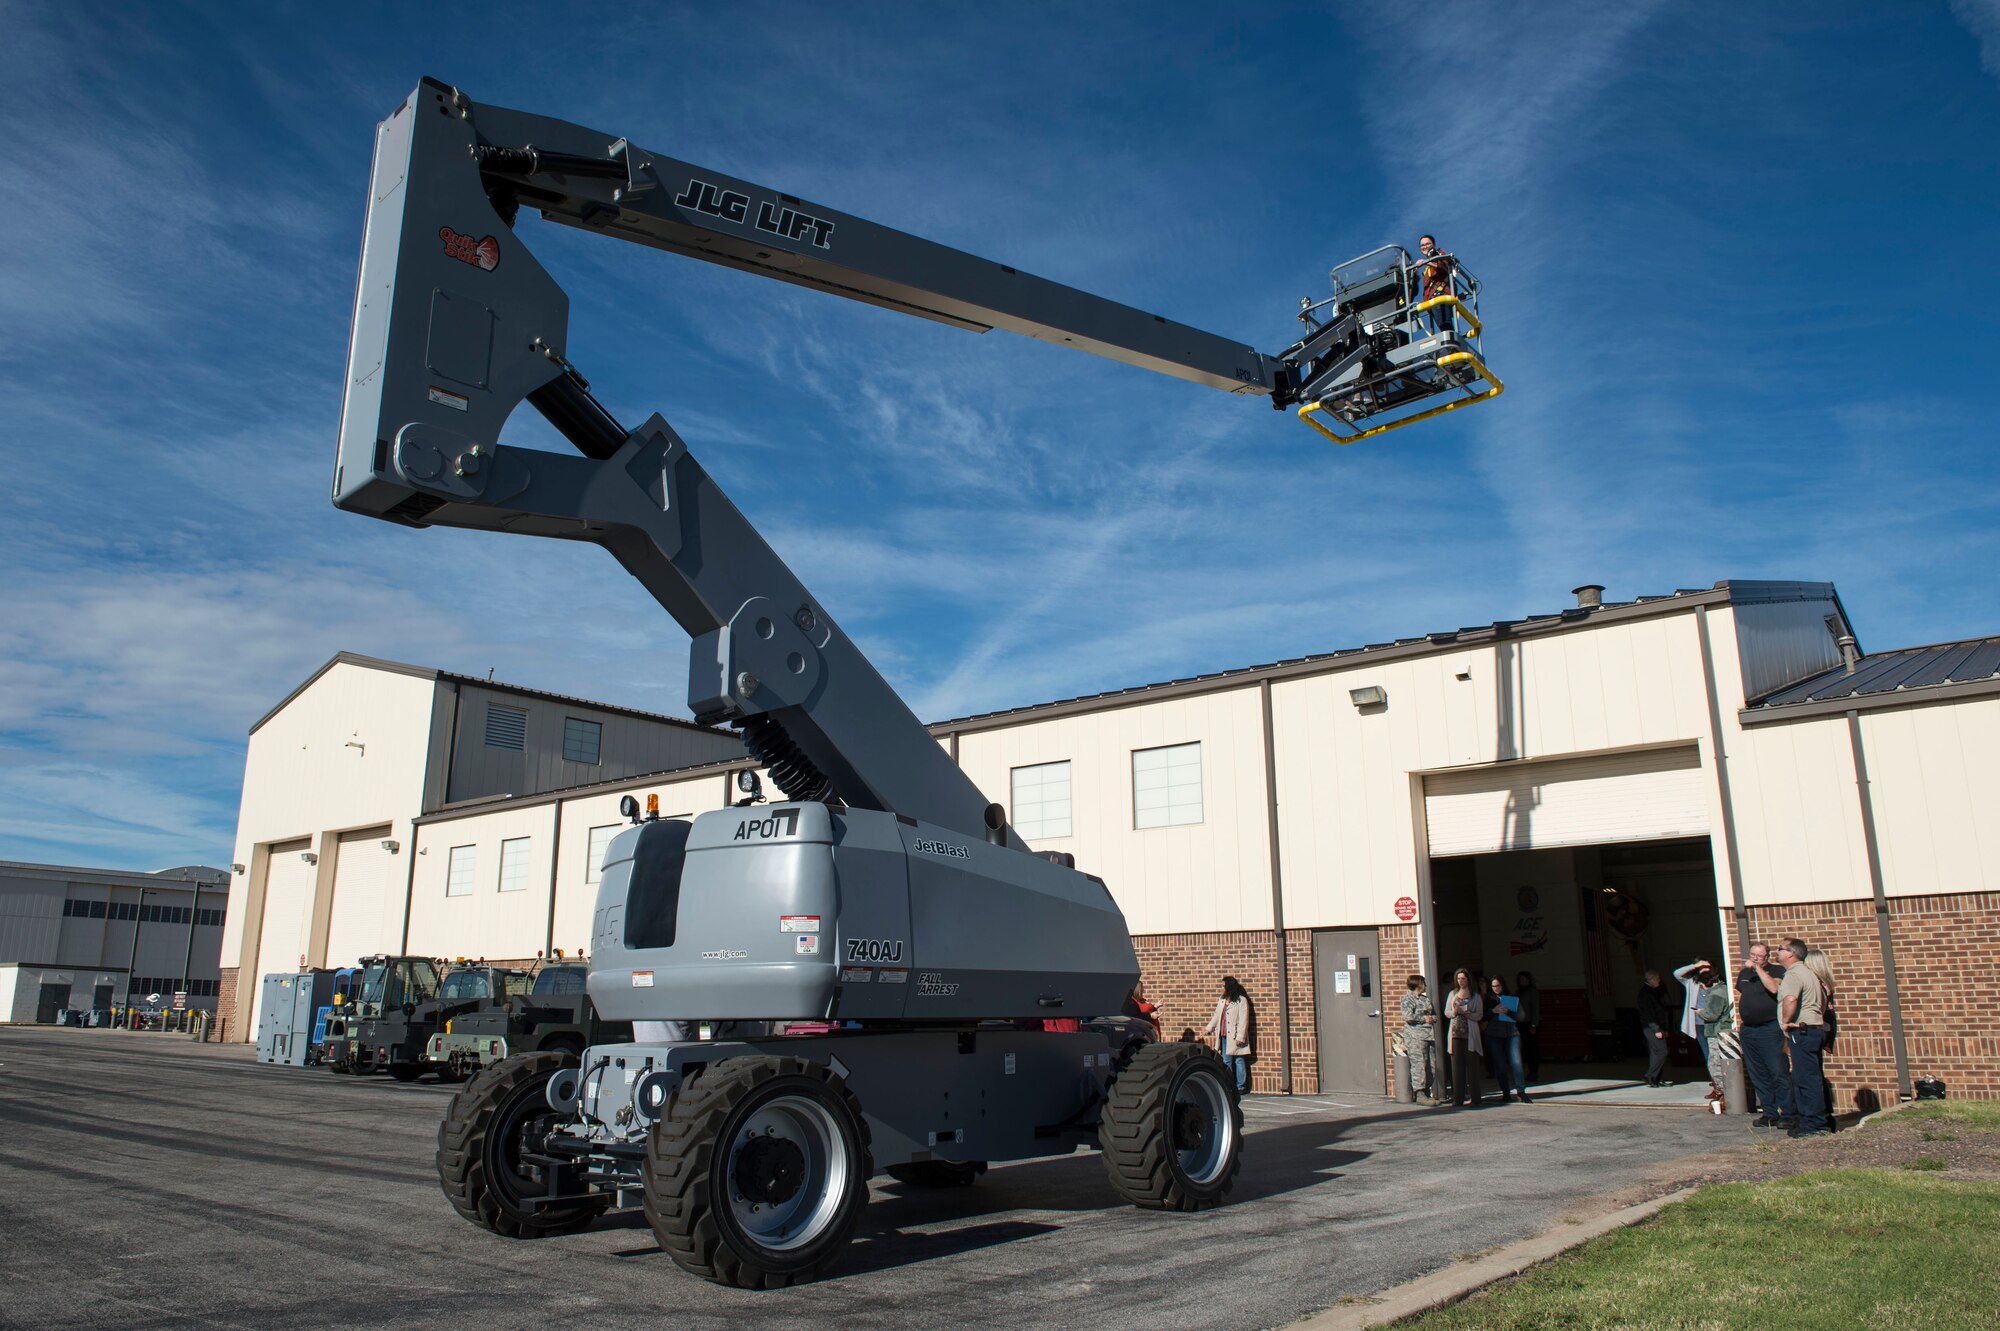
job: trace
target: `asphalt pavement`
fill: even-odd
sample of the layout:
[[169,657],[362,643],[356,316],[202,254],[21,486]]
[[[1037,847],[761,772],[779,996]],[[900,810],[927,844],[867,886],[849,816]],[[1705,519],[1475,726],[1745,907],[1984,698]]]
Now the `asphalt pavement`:
[[195,1046],[184,1037],[88,1029],[0,1027],[0,1327],[150,1328],[422,1325],[503,1328],[670,1326],[688,1331],[728,1328],[1268,1328],[1555,1225],[1578,1201],[1631,1180],[1660,1162],[1744,1140],[1741,1123],[1690,1111],[1531,1105],[1451,1112],[1314,1097],[1249,1099],[1245,1167],[1229,1205],[1192,1216],[1138,1211],[1117,1199],[1093,1153],[996,1167],[973,1187],[933,1193],[878,1178],[851,1251],[828,1279],[792,1290],[752,1293],[710,1285],[675,1269],[638,1213],[613,1213],[583,1235],[532,1241],[503,1240],[460,1221],[439,1192],[432,1165],[436,1128],[452,1089],[256,1064],[245,1047]]

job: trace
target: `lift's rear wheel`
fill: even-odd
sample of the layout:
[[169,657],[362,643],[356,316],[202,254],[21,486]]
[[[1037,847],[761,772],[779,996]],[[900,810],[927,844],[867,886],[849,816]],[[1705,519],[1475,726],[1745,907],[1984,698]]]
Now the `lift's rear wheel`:
[[926,1188],[947,1188],[971,1185],[988,1167],[985,1161],[958,1162],[954,1161],[932,1160],[888,1166],[886,1170],[890,1177],[905,1185]]
[[1152,1209],[1195,1211],[1217,1206],[1230,1190],[1240,1168],[1243,1119],[1233,1081],[1222,1059],[1206,1046],[1187,1043],[1155,1043],[1138,1050],[1114,1082],[1100,1121],[1099,1142],[1113,1187],[1132,1204]]
[[536,1208],[530,1201],[547,1193],[547,1179],[542,1167],[524,1161],[524,1152],[534,1152],[561,1116],[547,1104],[546,1085],[558,1071],[579,1066],[576,1057],[538,1052],[507,1059],[479,1073],[455,1094],[440,1130],[436,1160],[441,1187],[455,1210],[468,1221],[507,1237],[537,1237],[572,1232],[587,1227],[610,1203],[604,1196]]
[[645,1212],[662,1247],[681,1268],[706,1279],[747,1288],[776,1288],[815,1277],[837,1257],[856,1225],[872,1171],[868,1132],[856,1100],[832,1069],[797,1057],[752,1056],[722,1060],[674,1093],[649,1134],[642,1170]]

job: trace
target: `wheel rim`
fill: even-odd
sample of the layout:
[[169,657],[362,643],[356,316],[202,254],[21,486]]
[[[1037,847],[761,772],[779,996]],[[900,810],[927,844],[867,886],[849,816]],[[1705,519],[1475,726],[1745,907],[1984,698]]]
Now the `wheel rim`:
[[512,1210],[525,1211],[524,1199],[531,1194],[543,1194],[547,1188],[543,1168],[523,1163],[523,1154],[537,1149],[560,1117],[547,1106],[542,1083],[537,1082],[517,1092],[504,1108],[488,1139],[489,1165],[488,1175],[491,1185]]
[[1236,1127],[1228,1095],[1219,1077],[1206,1069],[1198,1067],[1176,1085],[1168,1111],[1168,1127],[1180,1172],[1191,1182],[1198,1185],[1212,1183],[1222,1175],[1234,1151]]
[[811,1243],[835,1224],[850,1183],[850,1166],[843,1133],[831,1110],[815,1099],[800,1095],[779,1095],[756,1106],[734,1127],[722,1175],[732,1221],[745,1236],[766,1249],[785,1252]]

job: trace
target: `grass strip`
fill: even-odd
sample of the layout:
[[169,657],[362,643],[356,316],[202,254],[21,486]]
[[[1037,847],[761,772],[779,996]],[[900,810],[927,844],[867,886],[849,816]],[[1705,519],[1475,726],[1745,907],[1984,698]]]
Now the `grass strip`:
[[2000,1133],[2000,1100],[1978,1101],[1923,1101],[1912,1104],[1885,1121],[1903,1124],[1919,1123],[1943,1126],[1974,1133]]
[[2000,1301],[2000,1184],[1957,1182],[1905,1170],[1826,1170],[1767,1182],[1710,1186],[1640,1225],[1609,1234],[1464,1302],[1395,1324],[1423,1330],[1540,1331],[1544,1329],[1686,1331],[1732,1328],[1762,1331],[1797,1320],[1814,1327],[1917,1326],[1929,1331],[1992,1331]]

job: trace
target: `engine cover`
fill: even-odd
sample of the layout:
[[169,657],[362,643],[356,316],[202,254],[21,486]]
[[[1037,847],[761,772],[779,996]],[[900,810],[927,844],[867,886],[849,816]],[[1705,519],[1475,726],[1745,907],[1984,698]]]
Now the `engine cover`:
[[882,812],[790,803],[717,810],[693,819],[645,822],[615,837],[606,853],[593,923],[589,993],[601,1016],[617,1020],[841,1020],[969,1023],[986,1020],[1117,1014],[1139,975],[1122,914],[1102,881],[1027,853]]

